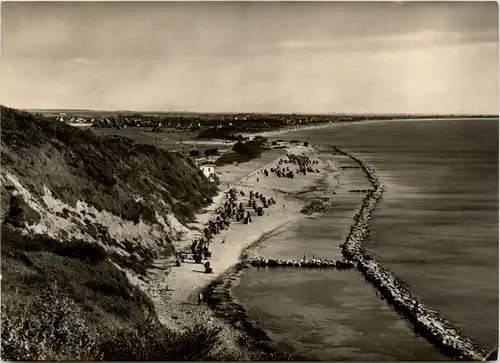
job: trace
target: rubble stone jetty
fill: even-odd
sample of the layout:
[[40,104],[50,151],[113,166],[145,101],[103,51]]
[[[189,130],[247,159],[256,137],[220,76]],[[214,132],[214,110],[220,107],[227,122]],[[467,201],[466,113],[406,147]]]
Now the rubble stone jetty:
[[414,325],[414,331],[423,336],[438,347],[446,355],[459,360],[484,360],[488,352],[478,349],[471,340],[462,336],[459,331],[437,313],[420,304],[417,298],[413,297],[399,280],[372,257],[364,248],[363,243],[368,236],[368,229],[372,213],[374,212],[377,204],[382,198],[384,190],[375,173],[368,165],[354,156],[336,147],[333,147],[338,154],[343,154],[359,164],[366,174],[374,189],[368,191],[364,199],[362,207],[354,218],[354,223],[346,240],[342,247],[343,256],[348,260],[356,261],[357,268],[378,290],[383,298]]
[[290,259],[268,258],[259,257],[248,261],[252,266],[265,267],[290,267],[313,268],[327,268],[346,269],[350,269],[356,267],[356,263],[353,261],[343,260],[337,261],[333,260],[315,259],[308,259],[296,260]]

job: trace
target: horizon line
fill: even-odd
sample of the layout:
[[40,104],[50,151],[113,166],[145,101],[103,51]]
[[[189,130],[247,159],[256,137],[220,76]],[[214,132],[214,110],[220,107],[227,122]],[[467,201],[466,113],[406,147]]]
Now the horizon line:
[[20,110],[28,112],[82,112],[105,113],[156,114],[194,114],[203,115],[207,114],[220,115],[235,115],[239,114],[250,115],[279,115],[328,116],[403,116],[458,116],[499,116],[499,113],[494,114],[488,113],[446,113],[400,112],[389,112],[385,113],[379,112],[365,112],[367,113],[355,112],[351,113],[347,112],[334,112],[316,113],[312,112],[308,113],[302,112],[290,112],[248,111],[194,111],[182,110],[184,111],[174,110],[164,111],[154,110],[150,111],[146,110],[109,110],[87,109],[67,109],[63,108],[59,109],[53,109],[49,108],[45,109],[27,108],[19,108]]

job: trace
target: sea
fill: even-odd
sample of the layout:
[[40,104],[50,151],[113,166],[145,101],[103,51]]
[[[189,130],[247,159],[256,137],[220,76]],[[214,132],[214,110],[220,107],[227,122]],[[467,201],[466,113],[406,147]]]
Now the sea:
[[[498,119],[456,119],[452,120],[407,120],[373,121],[333,125],[327,128],[298,131],[271,136],[270,140],[307,140],[325,150],[335,145],[366,161],[375,171],[386,189],[383,199],[374,214],[366,247],[386,267],[406,283],[412,293],[426,306],[438,312],[481,348],[491,351],[498,343],[499,300],[498,217]],[[410,360],[449,360],[435,347],[414,332],[413,327],[390,306],[376,295],[374,289],[358,271],[262,268],[244,270],[232,292],[258,326],[265,330],[277,346],[287,349],[307,360],[379,361]],[[306,253],[324,258],[341,258],[340,244],[344,242],[361,199],[338,200],[334,201],[325,213],[315,218],[307,218],[270,236],[257,247],[255,252],[261,255],[300,259]],[[352,178],[358,188],[367,182],[361,174]]]

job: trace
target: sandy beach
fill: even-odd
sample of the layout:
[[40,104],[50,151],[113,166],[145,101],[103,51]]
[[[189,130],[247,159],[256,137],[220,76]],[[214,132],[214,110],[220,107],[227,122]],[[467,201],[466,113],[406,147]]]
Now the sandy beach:
[[[247,211],[248,196],[250,191],[262,193],[266,198],[273,198],[277,203],[266,208],[264,216],[256,216],[252,211],[252,223],[247,225],[232,219],[230,227],[214,236],[210,244],[211,257],[209,261],[214,273],[205,274],[203,264],[196,264],[189,258],[179,267],[175,266],[175,261],[173,257],[156,261],[157,270],[151,271],[150,280],[146,282],[136,279],[134,282],[143,288],[153,300],[161,322],[172,329],[182,329],[197,323],[216,325],[223,329],[222,335],[227,345],[229,340],[235,342],[235,336],[241,333],[214,316],[211,310],[204,304],[198,305],[196,294],[207,285],[216,279],[238,262],[242,251],[258,240],[264,235],[307,216],[300,212],[304,205],[304,200],[294,197],[296,193],[306,190],[321,180],[327,183],[332,183],[332,188],[336,187],[336,179],[331,177],[339,170],[333,159],[324,154],[318,154],[315,147],[290,145],[286,150],[273,150],[263,157],[244,164],[220,167],[217,171],[221,179],[221,190],[217,196],[213,198],[213,203],[201,213],[196,215],[196,222],[188,224],[189,231],[179,240],[175,242],[176,251],[188,250],[194,238],[201,238],[206,221],[215,216],[216,209],[226,201],[225,194],[232,187],[244,192],[246,196],[239,196],[237,203],[243,202]],[[285,153],[306,155],[313,160],[319,160],[314,166],[319,172],[296,175],[294,179],[283,177],[279,178],[272,172],[267,178],[262,170],[274,168]],[[290,168],[295,174],[295,165],[286,163]]]
[[323,124],[317,125],[312,125],[296,126],[296,125],[289,127],[283,127],[278,130],[266,131],[254,133],[241,133],[242,136],[250,137],[259,136],[265,137],[274,136],[295,131],[300,131],[320,129],[330,127],[336,124],[334,123],[327,123]]

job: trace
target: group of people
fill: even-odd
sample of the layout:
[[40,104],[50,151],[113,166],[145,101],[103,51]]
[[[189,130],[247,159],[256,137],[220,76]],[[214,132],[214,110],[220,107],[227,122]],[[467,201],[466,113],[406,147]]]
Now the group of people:
[[[217,216],[209,220],[203,230],[203,236],[199,238],[194,239],[191,244],[191,254],[195,263],[202,263],[203,258],[208,260],[211,256],[210,248],[210,243],[214,235],[218,234],[223,230],[229,227],[233,218],[238,222],[242,222],[246,224],[252,223],[252,216],[251,211],[246,210],[243,202],[237,203],[239,196],[246,196],[245,192],[231,187],[225,195],[226,200],[223,206],[216,209]],[[253,209],[257,216],[264,216],[264,208],[268,208],[271,204],[276,204],[275,198],[266,198],[262,193],[250,191],[249,194],[248,207]],[[178,253],[176,263],[179,267],[186,257],[185,253]],[[211,272],[212,268],[205,266],[207,273]],[[258,205],[259,201],[262,205]]]
[[[269,176],[269,172],[274,173],[279,177],[287,177],[293,179],[295,174],[303,173],[304,176],[309,172],[314,172],[319,173],[319,169],[315,169],[311,166],[319,163],[319,160],[312,160],[307,156],[305,155],[287,154],[285,159],[280,159],[276,168],[270,168],[270,171],[264,168],[263,172],[266,177]],[[282,164],[293,164],[298,166],[295,173],[287,166],[286,167]]]
[[[267,198],[261,193],[251,191],[249,195],[248,206],[252,208],[256,212],[258,216],[263,216],[264,214],[264,208],[268,208],[269,206],[274,204],[276,203],[274,199],[274,198],[265,199]],[[262,206],[257,206],[257,201],[260,201],[262,204]],[[251,216],[249,211],[248,214],[250,217],[250,221],[248,222],[251,222]],[[243,224],[247,224],[246,220]]]

